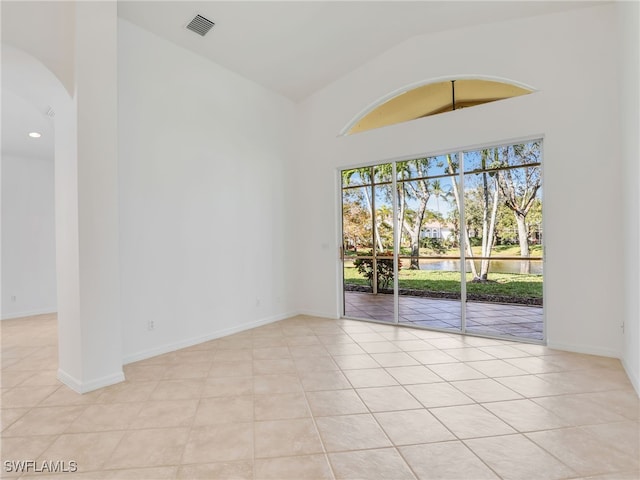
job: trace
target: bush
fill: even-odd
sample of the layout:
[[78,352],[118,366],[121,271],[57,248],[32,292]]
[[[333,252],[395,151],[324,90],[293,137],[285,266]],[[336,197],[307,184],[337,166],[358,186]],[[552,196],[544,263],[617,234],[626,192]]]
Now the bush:
[[422,248],[427,248],[438,254],[443,254],[448,250],[444,243],[442,239],[436,238],[426,237],[421,239],[420,243]]
[[482,237],[476,236],[470,236],[469,238],[469,242],[472,247],[482,246]]
[[[378,289],[384,289],[392,287],[394,276],[394,260],[385,258],[383,259],[377,259],[377,271]],[[359,273],[363,275],[368,281],[370,286],[373,286],[373,259],[369,258],[356,258],[353,263]],[[393,256],[393,252],[386,251],[388,252],[380,252],[379,255],[384,256]],[[401,262],[399,259],[398,266],[399,270],[401,267]]]

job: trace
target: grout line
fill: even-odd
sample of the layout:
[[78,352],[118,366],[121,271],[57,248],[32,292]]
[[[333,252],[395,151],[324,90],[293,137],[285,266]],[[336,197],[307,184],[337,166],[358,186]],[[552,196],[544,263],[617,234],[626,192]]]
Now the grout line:
[[[333,480],[335,480],[336,476],[334,468],[329,458],[325,443],[323,438],[318,427],[317,422],[312,410],[308,399],[307,392],[304,387],[300,378],[300,372],[296,367],[296,375],[301,386],[301,388],[307,409],[314,427],[314,429],[319,440],[322,448],[322,452],[325,460],[328,466]],[[321,343],[318,337],[318,342],[324,347]],[[295,358],[293,361],[295,366]],[[330,354],[330,358],[332,358]]]
[[[559,431],[562,429],[573,428],[588,433],[592,437],[598,437],[587,428],[589,425],[603,425],[603,424],[637,422],[637,419],[627,418],[629,416],[621,413],[618,414],[624,421],[591,423],[583,425],[561,426],[561,427],[547,428],[542,430],[524,432],[519,430],[486,407],[489,403],[527,400],[556,415],[552,410],[541,405],[536,400],[540,398],[576,398],[582,396],[588,400],[588,395],[597,393],[602,395],[614,391],[626,392],[629,390],[621,385],[613,385],[604,391],[594,384],[582,383],[581,379],[585,378],[582,372],[594,374],[592,376],[597,377],[596,375],[620,370],[597,362],[590,366],[588,356],[582,356],[582,354],[568,354],[567,352],[548,351],[541,347],[538,353],[530,353],[536,349],[528,350],[523,347],[531,345],[527,343],[516,343],[509,340],[501,339],[501,343],[489,346],[461,345],[460,347],[451,347],[439,348],[429,342],[433,338],[454,338],[453,336],[455,334],[448,332],[444,335],[438,337],[422,337],[415,334],[416,339],[424,343],[429,350],[405,351],[396,344],[405,340],[413,341],[414,339],[398,338],[394,339],[391,332],[402,331],[403,327],[391,324],[373,323],[367,328],[370,330],[348,332],[350,326],[358,326],[350,321],[342,321],[346,323],[341,323],[348,328],[346,330],[340,326],[342,324],[333,320],[310,323],[308,318],[299,317],[304,320],[293,324],[294,326],[311,325],[309,327],[313,333],[305,333],[303,336],[314,337],[319,342],[313,345],[290,345],[287,340],[290,336],[285,334],[286,330],[280,327],[287,324],[283,323],[274,330],[277,334],[273,336],[271,334],[259,336],[255,334],[261,331],[258,329],[252,331],[251,339],[251,353],[255,348],[270,348],[262,345],[254,346],[254,338],[273,339],[272,342],[284,341],[290,359],[296,367],[296,372],[294,374],[282,374],[295,376],[301,387],[307,409],[322,447],[322,453],[334,480],[336,475],[333,464],[331,462],[326,446],[318,428],[317,418],[344,416],[344,415],[370,415],[391,444],[390,447],[359,448],[355,450],[347,450],[345,452],[377,450],[382,448],[393,448],[406,464],[415,476],[415,473],[399,449],[405,445],[399,446],[394,444],[378,420],[376,414],[385,412],[373,412],[366,402],[363,402],[360,392],[370,388],[381,388],[381,387],[355,387],[345,372],[367,370],[368,368],[344,369],[336,362],[336,358],[343,356],[339,354],[341,349],[333,348],[333,345],[341,345],[338,342],[324,343],[320,341],[320,338],[326,336],[325,340],[328,341],[330,336],[335,336],[336,341],[340,336],[345,336],[351,340],[347,345],[355,345],[364,350],[362,347],[365,344],[388,342],[401,349],[397,352],[369,352],[345,354],[346,355],[366,355],[365,358],[371,359],[380,367],[372,367],[384,371],[386,374],[391,375],[397,385],[393,385],[402,387],[402,389],[418,402],[420,406],[419,408],[392,410],[391,411],[425,410],[454,437],[452,440],[443,440],[438,442],[428,442],[428,445],[456,441],[461,443],[492,471],[495,471],[466,444],[473,438],[461,439],[447,427],[432,411],[433,409],[451,407],[452,405],[443,405],[442,407],[432,407],[431,409],[423,405],[408,389],[411,385],[429,385],[447,383],[463,394],[469,396],[454,383],[459,381],[438,381],[439,382],[417,383],[417,384],[401,383],[388,370],[395,367],[383,367],[374,356],[400,353],[414,358],[411,354],[420,351],[438,351],[445,352],[456,348],[476,348],[482,351],[482,348],[497,347],[499,349],[506,346],[523,351],[521,356],[511,358],[496,357],[493,361],[505,362],[506,364],[512,365],[510,361],[515,359],[537,358],[549,363],[554,356],[563,355],[567,357],[567,362],[565,362],[569,366],[557,367],[561,369],[555,374],[568,375],[569,378],[575,378],[581,381],[576,383],[578,388],[572,388],[571,391],[556,393],[562,390],[557,388],[556,379],[562,379],[562,377],[545,376],[548,372],[542,372],[537,374],[523,372],[523,374],[506,376],[493,376],[484,374],[484,379],[490,379],[511,391],[521,396],[519,399],[495,400],[481,402],[470,397],[470,405],[480,405],[483,409],[498,420],[514,429],[515,432],[474,438],[502,437],[511,435],[519,435],[531,442],[543,451],[549,453],[552,457],[557,458],[560,463],[575,471],[551,452],[539,445],[527,435],[535,432]],[[306,372],[307,370],[298,369],[296,359],[313,359],[313,356],[292,356],[292,347],[297,352],[301,353],[313,346],[322,347],[318,350],[323,350],[337,364],[338,370],[327,371],[328,372],[339,373],[344,376],[351,387],[339,390],[351,391],[355,392],[357,397],[364,405],[368,413],[334,415],[314,415],[309,402],[309,394],[302,384],[301,374]],[[143,385],[155,384],[144,401],[128,402],[122,400],[114,403],[107,400],[100,400],[103,395],[98,395],[91,403],[49,405],[42,405],[43,402],[60,390],[62,386],[59,386],[34,406],[28,407],[24,413],[8,425],[3,426],[5,431],[31,411],[37,411],[45,408],[55,408],[55,407],[78,407],[81,412],[63,429],[63,432],[51,435],[53,437],[52,440],[39,456],[41,457],[63,434],[103,433],[103,432],[68,432],[71,425],[93,405],[141,404],[138,416],[144,407],[144,404],[152,401],[167,401],[167,399],[162,400],[152,400],[153,393],[159,389],[162,383],[186,380],[185,378],[152,379],[153,380],[129,381],[130,384],[143,384]],[[524,395],[499,381],[505,378],[528,377],[528,378],[536,378],[550,384],[554,393],[545,393],[544,395]],[[174,469],[174,474],[177,475],[182,465],[187,444],[194,428],[197,413],[203,399],[204,390],[201,388],[199,396],[197,397],[196,409],[188,427],[152,427],[144,430],[163,430],[167,428],[186,428],[186,439],[182,449],[179,462],[173,466],[161,466]],[[255,438],[256,398],[254,382],[256,375],[253,365],[253,357],[251,362],[251,394],[253,400],[252,442],[253,442],[253,465],[252,465],[253,478],[256,477],[255,462],[256,462]],[[122,436],[109,454],[105,464],[106,465],[129,433],[138,429],[127,427],[125,430],[122,429],[106,430],[104,432],[123,432]],[[379,342],[358,342],[353,339],[352,335],[356,336],[360,334],[376,333],[385,339]],[[177,360],[168,363],[166,362],[149,364],[163,367],[165,371],[173,365],[190,365],[191,363],[202,363]],[[207,374],[199,380],[205,381],[209,378],[208,376],[216,364],[215,353],[221,349],[206,350],[214,359],[212,360],[207,371]],[[424,367],[439,378],[442,378],[430,368],[430,365],[419,362],[419,365],[408,365],[408,366]],[[468,365],[472,360],[466,361],[454,359],[452,363],[465,365],[473,369],[473,365]],[[238,350],[246,350],[246,346],[243,344],[240,347],[227,348],[225,350],[237,352]],[[111,469],[103,466],[104,468],[92,471],[110,471],[126,470],[126,468]],[[238,395],[227,395],[213,398],[221,398],[221,402]],[[232,361],[221,363],[232,368],[234,364]],[[305,456],[309,454],[286,455],[287,457]],[[26,378],[19,386],[29,386],[22,384],[29,381]],[[578,362],[569,361],[574,355]],[[154,466],[135,467],[135,468],[155,468]],[[232,462],[246,462],[247,460],[233,460]],[[417,446],[424,443],[411,444],[406,446]],[[17,386],[10,387],[6,391],[8,392]],[[6,438],[22,438],[23,435],[17,437],[6,437]],[[329,325],[338,327],[335,331]],[[594,407],[600,403],[593,401]],[[316,391],[333,391],[333,390],[313,390]],[[190,465],[199,465],[199,463],[191,463]],[[269,340],[261,340],[269,344]],[[314,328],[321,332],[319,335]],[[330,349],[338,353],[331,353]],[[31,435],[26,435],[25,438],[31,437]],[[553,379],[553,383],[547,380]],[[271,457],[271,458],[282,458],[282,457]],[[225,463],[225,462],[215,462],[215,463]],[[428,330],[421,329],[423,332]],[[398,367],[407,367],[402,365]],[[571,478],[577,478],[572,475]],[[237,378],[237,377],[229,377],[229,378]]]
[[[187,427],[187,434],[177,466],[175,475],[177,476],[179,472],[182,467],[186,448],[189,443],[197,416],[201,405],[203,396],[204,384],[203,384],[198,397],[194,414],[188,427]],[[212,357],[211,363],[208,370],[206,375],[201,379],[205,384],[208,377],[209,379],[209,374],[211,371],[215,362],[215,354],[217,350],[209,352]],[[152,392],[149,398],[154,394]],[[155,390],[159,387],[159,383]]]

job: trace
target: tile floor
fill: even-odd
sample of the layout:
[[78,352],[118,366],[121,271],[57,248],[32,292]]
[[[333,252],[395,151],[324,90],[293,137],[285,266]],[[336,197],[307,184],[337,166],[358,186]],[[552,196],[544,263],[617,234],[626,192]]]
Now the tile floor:
[[[468,301],[466,305],[466,323],[468,331],[482,335],[511,337],[543,341],[543,307],[534,306],[498,304]],[[399,322],[416,326],[431,328],[459,330],[461,323],[461,308],[459,300],[438,299],[412,296],[399,296]],[[345,291],[345,316],[354,318],[393,322],[394,318],[393,295],[385,294],[374,295],[367,293]]]
[[125,366],[126,382],[80,396],[56,381],[56,316],[40,316],[2,322],[2,468],[6,460],[77,461],[79,473],[55,475],[38,474],[36,478],[111,479],[446,479],[638,479],[639,475],[639,401],[618,360],[556,351],[540,346],[354,321],[340,321],[300,316]]

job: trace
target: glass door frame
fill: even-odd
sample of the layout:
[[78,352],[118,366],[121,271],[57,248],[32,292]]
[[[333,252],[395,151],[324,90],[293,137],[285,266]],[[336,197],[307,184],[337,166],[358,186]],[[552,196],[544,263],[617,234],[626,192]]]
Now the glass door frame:
[[[467,239],[467,227],[465,219],[464,183],[465,175],[464,160],[465,152],[520,144],[540,140],[540,161],[538,165],[541,177],[543,177],[544,153],[544,135],[537,135],[503,142],[488,143],[477,146],[461,148],[456,151],[449,150],[444,153],[425,155],[414,155],[353,166],[337,167],[337,181],[339,196],[339,208],[340,216],[338,232],[340,249],[339,262],[340,311],[339,318],[403,326],[425,330],[437,331],[526,343],[547,345],[547,319],[545,301],[542,306],[542,340],[519,337],[511,337],[484,333],[475,330],[469,331],[467,327],[467,290],[466,286],[467,260],[465,246]],[[397,194],[397,163],[405,161],[414,160],[418,158],[431,158],[445,154],[457,155],[459,159],[458,173],[454,175],[445,175],[453,178],[458,177],[458,186],[460,198],[459,207],[460,225],[459,229],[460,271],[461,282],[460,287],[460,329],[449,329],[404,323],[400,323],[399,306],[399,282],[400,242]],[[344,244],[343,192],[342,171],[359,168],[371,168],[372,174],[371,185],[366,186],[372,188],[372,204],[373,258],[374,280],[372,286],[373,293],[377,291],[377,266],[375,238],[376,221],[375,214],[375,182],[374,167],[390,163],[392,167],[393,242],[393,295],[394,317],[392,322],[381,320],[345,316],[345,290],[344,267],[345,257],[343,248]],[[543,234],[541,244],[543,253],[542,257],[543,273],[546,259]],[[542,218],[542,228],[544,232],[545,217],[543,213]],[[545,297],[545,284],[543,276],[543,300]],[[470,261],[481,260],[485,257],[475,257]]]

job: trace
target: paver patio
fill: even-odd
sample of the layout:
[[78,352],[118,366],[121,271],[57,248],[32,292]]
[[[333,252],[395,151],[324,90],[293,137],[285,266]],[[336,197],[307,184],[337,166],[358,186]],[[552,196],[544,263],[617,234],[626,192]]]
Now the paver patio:
[[[472,302],[466,302],[466,320],[467,332],[495,336],[502,336],[543,341],[543,309],[539,306],[533,306]],[[459,330],[461,322],[461,305],[459,300],[439,299],[400,295],[399,300],[399,323],[430,328]],[[393,322],[394,314],[393,295],[385,294],[375,294],[345,291],[345,317]]]

